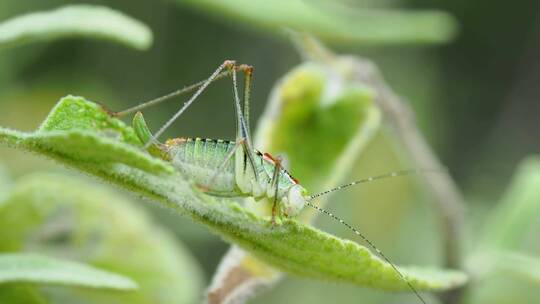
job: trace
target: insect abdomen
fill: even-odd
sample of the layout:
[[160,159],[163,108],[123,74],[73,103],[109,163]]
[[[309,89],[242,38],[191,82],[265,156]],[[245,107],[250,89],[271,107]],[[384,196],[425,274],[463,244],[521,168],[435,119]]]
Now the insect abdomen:
[[[235,146],[234,142],[212,139],[190,138],[178,138],[167,141],[168,152],[171,162],[180,172],[189,177],[198,185],[217,195],[232,196],[240,195],[237,190],[234,175],[234,162],[230,161],[220,170],[219,168],[223,163],[230,152]],[[216,175],[219,169],[220,173]]]

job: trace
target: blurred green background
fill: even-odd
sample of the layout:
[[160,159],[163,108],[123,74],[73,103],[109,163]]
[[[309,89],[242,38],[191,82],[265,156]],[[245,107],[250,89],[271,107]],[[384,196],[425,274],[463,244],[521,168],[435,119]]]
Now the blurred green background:
[[[427,43],[328,43],[335,51],[368,57],[378,65],[392,88],[413,105],[420,126],[436,153],[448,168],[467,198],[469,226],[473,230],[480,227],[487,210],[492,209],[509,183],[518,163],[525,157],[539,151],[540,110],[540,2],[532,0],[513,5],[502,1],[386,1],[342,1],[353,8],[368,6],[405,9],[440,9],[457,18],[459,32],[453,41],[431,45]],[[68,94],[80,95],[103,104],[114,110],[120,110],[205,78],[226,58],[255,66],[252,110],[253,124],[262,112],[274,82],[301,61],[293,46],[278,30],[272,31],[229,17],[178,1],[88,1],[116,9],[146,23],[154,32],[154,45],[147,51],[138,51],[106,41],[79,39],[67,39],[0,50],[0,125],[22,130],[34,130],[59,98]],[[437,225],[425,197],[414,183],[407,180],[388,180],[336,195],[335,213],[353,222],[397,263],[438,265],[440,257]],[[232,139],[234,135],[234,114],[229,81],[220,81],[211,87],[163,137],[192,136]],[[329,283],[289,278],[270,291],[253,300],[252,303],[284,303],[293,298],[295,303],[359,302],[361,298],[371,303],[415,303],[411,295],[397,295]],[[210,279],[228,245],[199,225],[146,203],[140,203],[153,213],[154,220],[169,228],[192,252],[204,269],[206,280]],[[385,141],[379,138],[367,149],[351,174],[351,179],[402,169],[403,165]],[[11,179],[36,171],[66,171],[53,162],[5,148],[0,148],[0,159]],[[51,9],[76,2],[51,0],[29,1],[2,0],[0,4],[0,20],[28,12]],[[180,106],[178,100],[144,112],[150,127],[155,130]],[[522,295],[522,303],[529,299],[518,288],[510,296],[479,292],[472,300],[494,303],[510,303]],[[318,225],[341,236],[351,238],[349,232],[322,218]],[[490,291],[509,282],[486,282]],[[533,255],[540,255],[539,246],[528,246]],[[466,235],[472,247],[477,241],[474,235]],[[526,291],[532,286],[517,284]],[[322,1],[305,1],[314,6]]]

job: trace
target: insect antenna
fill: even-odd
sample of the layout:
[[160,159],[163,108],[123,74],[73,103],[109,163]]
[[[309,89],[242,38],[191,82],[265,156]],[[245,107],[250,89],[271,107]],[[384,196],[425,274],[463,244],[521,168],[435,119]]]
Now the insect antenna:
[[306,204],[316,210],[331,217],[334,220],[342,224],[352,231],[364,241],[379,255],[389,264],[390,264],[393,269],[408,286],[413,292],[420,301],[424,304],[426,304],[426,302],[416,289],[411,283],[402,273],[393,262],[366,237],[357,229],[340,218],[335,215],[331,212],[309,202],[309,200]]
[[308,197],[309,202],[310,201],[321,196],[353,186],[365,183],[379,180],[389,178],[427,173],[438,173],[445,172],[445,169],[409,169],[407,170],[396,171],[376,176],[374,176],[359,180],[346,184],[312,195]]
[[383,179],[409,175],[413,175],[425,173],[437,173],[444,172],[444,169],[411,169],[407,170],[396,171],[355,181],[312,195],[307,198],[306,204],[316,210],[329,216],[329,217],[345,226],[352,231],[366,243],[380,256],[385,260],[408,286],[422,303],[426,304],[426,302],[420,294],[412,284],[402,273],[392,261],[365,236],[357,229],[340,218],[335,215],[331,212],[311,203],[311,201],[318,197],[356,185]]

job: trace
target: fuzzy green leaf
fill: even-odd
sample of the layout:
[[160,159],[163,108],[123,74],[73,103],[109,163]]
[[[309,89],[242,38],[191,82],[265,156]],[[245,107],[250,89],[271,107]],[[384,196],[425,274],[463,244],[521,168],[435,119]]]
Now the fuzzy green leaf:
[[149,28],[142,23],[117,11],[105,7],[89,5],[72,5],[50,11],[31,13],[13,18],[0,23],[0,47],[18,45],[34,41],[50,40],[67,37],[80,36],[87,36],[114,41],[141,50],[149,48],[152,42],[152,34]]
[[237,22],[239,21],[255,25],[272,31],[276,31],[287,28],[302,32],[309,32],[329,42],[366,44],[371,43],[442,43],[451,40],[454,36],[457,28],[455,19],[448,14],[438,11],[413,11],[373,9],[358,7],[345,7],[330,1],[308,1],[296,0],[262,1],[239,0],[233,1],[207,0],[177,0],[178,3],[192,7],[220,18],[227,17]]
[[[408,286],[393,270],[391,266],[381,260],[364,247],[352,242],[340,239],[291,219],[285,219],[278,227],[272,227],[267,217],[259,217],[237,204],[228,200],[220,200],[197,191],[190,182],[178,174],[169,173],[167,165],[157,160],[149,159],[148,155],[130,144],[125,137],[119,136],[112,138],[103,132],[102,123],[92,123],[92,119],[81,126],[77,121],[69,122],[72,118],[63,112],[68,111],[81,112],[85,118],[106,115],[104,110],[80,98],[68,97],[62,99],[43,125],[54,127],[41,128],[38,132],[29,134],[14,133],[0,128],[1,140],[17,147],[46,155],[72,167],[100,177],[111,183],[141,194],[175,210],[179,213],[188,215],[197,221],[205,224],[227,240],[235,243],[271,265],[294,274],[308,277],[348,282],[360,285],[391,290],[408,290]],[[463,284],[467,277],[461,272],[414,268],[401,268],[405,276],[420,290],[452,288]],[[51,144],[47,137],[76,132],[82,132],[83,127],[85,136],[93,138],[94,142],[100,144],[105,141],[108,145],[96,146],[96,150],[114,146],[116,150],[127,152],[121,157],[111,155],[105,157],[107,151],[102,151],[91,158],[84,157],[80,159],[77,145],[82,143],[67,136]],[[134,131],[112,118],[107,118],[107,125],[119,126],[127,135]],[[68,125],[77,126],[77,130],[58,130],[51,121],[61,121]],[[161,170],[151,172],[144,169],[149,161],[154,161]],[[105,158],[100,162],[99,157]]]
[[78,286],[96,288],[102,288],[126,290],[137,289],[137,284],[127,277],[94,268],[90,266],[78,263],[32,254],[0,254],[0,284],[20,282],[48,284],[56,284]]
[[[125,126],[120,120],[110,119],[106,111],[100,106],[94,103],[87,103],[84,98],[68,96],[60,101],[56,108],[52,111],[50,115],[36,132],[29,134],[24,134],[14,131],[2,132],[2,136],[8,144],[18,143],[40,151],[45,154],[53,156],[61,156],[85,163],[108,164],[116,162],[153,173],[171,173],[175,170],[166,163],[141,152],[137,147],[142,146],[132,129]],[[118,139],[126,144],[118,144]]]

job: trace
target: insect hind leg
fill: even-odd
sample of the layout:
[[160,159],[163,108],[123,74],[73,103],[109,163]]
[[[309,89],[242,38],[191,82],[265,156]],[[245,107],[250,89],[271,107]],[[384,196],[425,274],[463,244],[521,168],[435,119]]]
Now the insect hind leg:
[[177,120],[184,112],[197,98],[208,86],[209,84],[213,82],[218,75],[226,68],[234,64],[234,61],[226,60],[213,72],[210,76],[197,90],[187,102],[167,121],[152,137],[150,141],[146,143],[145,148],[147,148],[167,129],[171,126],[173,122]]
[[149,146],[155,143],[157,138],[177,120],[184,112],[199,96],[210,84],[216,80],[232,75],[231,70],[236,72],[236,70],[251,71],[251,67],[247,65],[243,65],[237,66],[233,60],[225,60],[207,79],[160,97],[143,103],[131,108],[117,112],[107,111],[113,116],[120,117],[130,113],[137,112],[141,110],[155,105],[171,99],[172,98],[192,91],[196,91],[192,96],[150,139],[145,146],[147,150]]
[[[135,113],[144,109],[149,108],[156,105],[172,99],[172,98],[192,92],[198,89],[206,83],[207,79],[206,79],[190,85],[189,85],[177,90],[151,100],[143,102],[137,105],[124,110],[115,112],[110,110],[106,109],[112,116],[118,117],[122,117],[128,114]],[[214,78],[213,82],[231,75],[229,71],[222,71]]]

